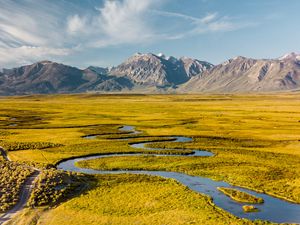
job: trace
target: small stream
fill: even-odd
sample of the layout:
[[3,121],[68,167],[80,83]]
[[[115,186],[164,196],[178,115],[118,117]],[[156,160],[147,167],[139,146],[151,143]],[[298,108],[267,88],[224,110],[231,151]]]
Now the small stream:
[[[246,218],[252,220],[266,220],[278,223],[300,223],[300,204],[293,203],[265,194],[260,193],[240,187],[234,186],[222,181],[215,181],[208,178],[196,176],[191,176],[186,174],[174,172],[158,171],[103,171],[76,167],[76,162],[101,158],[127,156],[143,156],[148,154],[107,154],[109,155],[104,155],[80,157],[64,161],[58,164],[57,168],[67,171],[79,172],[89,174],[120,174],[124,173],[133,174],[143,174],[157,176],[174,179],[196,192],[207,195],[213,198],[214,204],[223,209],[240,218]],[[264,204],[250,204],[255,206],[261,211],[250,213],[245,213],[242,208],[242,206],[247,204],[237,202],[228,197],[216,189],[219,187],[226,187],[235,188],[264,199]],[[154,156],[166,156],[189,157],[210,157],[214,155],[211,152],[198,150],[193,150],[193,154],[185,155],[167,155],[157,154]],[[130,144],[131,147],[146,150],[189,150],[187,149],[165,149],[151,148],[144,146],[148,143],[153,143],[164,142],[160,140],[161,141],[146,141],[142,143]],[[179,136],[169,137],[174,140],[167,142],[189,142],[193,140],[187,137]],[[119,130],[131,132],[130,134],[138,134],[142,132],[136,131],[134,127],[130,126],[124,126]],[[88,139],[91,139],[96,138],[96,136],[92,137],[90,135]]]

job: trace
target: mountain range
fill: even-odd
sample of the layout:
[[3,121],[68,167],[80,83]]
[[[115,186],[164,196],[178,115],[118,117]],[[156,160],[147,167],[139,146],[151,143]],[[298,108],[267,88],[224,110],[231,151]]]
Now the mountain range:
[[203,73],[193,77],[186,83],[179,88],[181,92],[189,91],[190,92],[214,92],[219,93],[242,92],[268,92],[281,91],[296,90],[300,88],[300,54],[291,53],[277,59],[262,59],[260,60],[242,57],[238,57],[229,60],[219,65],[214,66],[211,70],[203,72]]
[[291,53],[276,59],[253,59],[240,56],[229,60],[219,65],[214,65],[208,62],[186,57],[176,58],[171,56],[167,57],[163,54],[154,54],[150,53],[146,54],[136,53],[121,64],[115,67],[109,68],[95,67],[91,66],[85,69],[81,69],[49,61],[42,61],[33,64],[11,69],[3,69],[0,73],[0,95],[48,94],[61,93],[106,92],[136,92],[159,93],[201,93],[205,92],[214,93],[251,92],[267,92],[296,90],[300,89],[300,55],[295,53]]

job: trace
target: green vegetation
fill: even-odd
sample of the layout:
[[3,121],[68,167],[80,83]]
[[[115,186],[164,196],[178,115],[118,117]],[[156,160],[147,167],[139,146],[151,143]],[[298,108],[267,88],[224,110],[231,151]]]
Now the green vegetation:
[[244,211],[245,212],[249,213],[254,212],[258,212],[259,210],[259,209],[252,205],[245,205],[242,207]]
[[[128,143],[150,140],[161,140],[177,134],[194,138],[192,143],[154,143],[148,145],[163,148],[203,149],[214,153],[215,157],[155,157],[151,156],[135,157],[118,157],[101,159],[80,163],[81,166],[107,170],[120,169],[143,169],[175,171],[197,176],[203,176],[218,180],[223,180],[234,185],[245,187],[300,203],[300,138],[300,94],[289,94],[241,96],[229,95],[202,96],[198,95],[140,95],[136,96],[126,95],[62,95],[18,97],[2,98],[0,108],[0,145],[10,143],[14,146],[19,143],[43,146],[43,143],[54,143],[53,147],[39,148],[32,147],[16,151],[9,149],[8,154],[13,161],[49,168],[61,160],[71,157],[94,154],[156,152],[131,148]],[[98,186],[102,179],[108,182],[113,181],[113,176],[99,176],[99,180],[95,187],[82,196],[61,204],[58,208],[45,212],[40,211],[43,221],[52,217],[44,217],[44,213],[53,216],[54,225],[61,215],[58,209],[63,209],[76,200],[81,202],[82,214],[74,207],[67,208],[68,214],[84,222],[85,215],[89,215],[90,206],[85,197],[97,190],[108,191],[108,186]],[[121,132],[117,129],[124,124],[137,126],[143,133],[127,140],[120,140],[111,138],[125,138],[129,136],[127,132]],[[220,221],[226,221],[230,224],[241,223],[230,217],[225,220],[223,214],[211,210],[209,214],[199,214],[206,220],[208,215],[212,218],[219,216]],[[148,182],[144,189],[136,189],[136,195],[143,193],[156,193]],[[126,218],[122,213],[117,217],[109,214],[105,214],[106,221],[117,218],[124,223]],[[186,154],[192,150],[179,150],[175,151],[165,150],[158,153],[167,153]],[[98,134],[97,139],[88,140],[81,137],[90,134]],[[128,200],[117,194],[120,205],[128,204]],[[151,221],[159,220],[161,213],[151,214]],[[98,198],[98,202],[93,202],[93,207],[103,206],[102,198]],[[127,184],[125,180],[119,179],[120,186]],[[170,218],[164,218],[167,224],[172,220],[172,212]],[[197,195],[201,202],[205,197]],[[146,218],[141,214],[135,218]],[[187,192],[178,192],[185,196]],[[187,210],[192,212],[193,206]],[[205,199],[205,205],[210,206]],[[170,202],[177,200],[171,198]],[[163,187],[161,194],[165,192]],[[187,217],[193,217],[189,213]],[[163,200],[159,198],[158,203]],[[92,218],[96,217],[94,213]]]
[[0,161],[0,213],[4,212],[9,209],[10,209],[18,202],[19,198],[19,193],[27,177],[31,175],[34,171],[25,166],[17,163],[4,161]]
[[57,147],[62,146],[61,144],[57,144],[48,142],[5,142],[0,140],[0,145],[5,149],[8,151],[29,150],[27,149],[43,149]]
[[4,129],[8,127],[11,129],[18,128],[22,127],[20,128],[32,127],[32,126],[45,124],[44,119],[47,113],[40,113],[42,112],[37,113],[37,112],[30,109],[26,109],[26,110],[22,109],[18,106],[15,107],[17,108],[10,108],[12,107],[5,108],[5,106],[1,109],[0,116],[0,128],[4,128]]
[[9,132],[4,130],[0,130],[0,136],[4,136],[12,134]]
[[104,170],[150,170],[175,171],[185,173],[192,175],[197,175],[209,177],[219,180],[229,181],[233,184],[240,186],[249,187],[253,189],[275,195],[295,201],[300,203],[300,193],[297,175],[292,171],[291,167],[295,168],[295,172],[300,170],[297,166],[300,162],[298,157],[286,155],[280,155],[262,152],[255,153],[244,151],[244,154],[234,154],[234,150],[230,152],[226,151],[222,152],[218,150],[218,155],[214,157],[167,157],[145,156],[135,156],[127,157],[123,156],[110,158],[103,158],[85,161],[81,161],[77,164],[81,167]]
[[40,224],[54,225],[55,224],[120,224],[124,225],[128,224],[168,224],[172,225],[189,224],[210,224],[214,225],[235,224],[253,224],[245,220],[238,219],[223,211],[214,206],[209,198],[196,193],[179,184],[173,180],[143,175],[131,175],[124,174],[120,175],[97,175],[97,180],[94,184],[93,188],[85,194],[73,199],[42,215],[38,220]]
[[249,203],[256,204],[261,204],[265,201],[263,199],[252,195],[245,192],[243,192],[239,190],[232,188],[219,187],[218,190],[220,191],[231,198],[232,199],[239,202]]
[[29,200],[28,205],[32,207],[41,206],[54,206],[70,197],[73,193],[80,192],[86,186],[85,182],[86,183],[90,181],[86,177],[79,174],[67,173],[53,169],[49,169],[47,170],[43,170],[39,177],[32,194]]

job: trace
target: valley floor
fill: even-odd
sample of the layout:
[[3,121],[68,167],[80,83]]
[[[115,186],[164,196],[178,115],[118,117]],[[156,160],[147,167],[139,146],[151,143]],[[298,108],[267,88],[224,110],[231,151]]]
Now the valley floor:
[[[105,170],[154,170],[175,171],[197,176],[203,176],[273,195],[300,204],[300,126],[300,94],[254,95],[104,95],[81,94],[83,95],[55,95],[0,98],[0,145],[7,151],[10,160],[40,168],[43,174],[31,199],[31,204],[35,209],[28,209],[15,219],[14,224],[172,224],[258,224],[262,223],[239,219],[214,206],[209,198],[194,192],[172,180],[142,175],[97,175],[89,177],[82,177],[76,174],[62,174],[53,167],[62,160],[73,157],[95,154],[128,153],[140,153],[145,151],[132,148],[128,143],[149,140],[165,139],[169,136],[185,136],[192,137],[194,141],[190,143],[171,143],[167,142],[148,144],[152,147],[165,148],[165,154],[169,148],[201,149],[213,152],[215,157],[160,157],[146,156],[106,158],[85,164],[84,166]],[[117,138],[126,138],[130,134],[117,130],[124,124],[136,126],[142,133],[124,141]],[[95,139],[81,138],[87,135],[98,135]],[[87,183],[89,187],[81,187],[81,183]],[[0,172],[1,179],[8,175]],[[52,193],[48,196],[42,191]],[[57,200],[53,205],[52,198]],[[177,154],[185,154],[181,150]],[[48,206],[55,207],[48,210]]]

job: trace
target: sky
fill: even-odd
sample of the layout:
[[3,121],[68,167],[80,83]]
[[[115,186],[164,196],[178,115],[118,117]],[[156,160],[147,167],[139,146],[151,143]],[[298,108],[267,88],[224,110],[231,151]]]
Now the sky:
[[0,0],[0,68],[10,68],[32,63],[43,60],[50,60],[82,68],[86,68],[91,65],[104,67],[117,65],[136,52],[147,53],[163,53],[168,56],[172,55],[176,57],[186,56],[218,64],[240,55],[253,58],[276,58],[290,52],[300,52],[300,0],[169,0],[28,0]]

